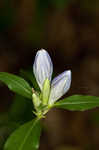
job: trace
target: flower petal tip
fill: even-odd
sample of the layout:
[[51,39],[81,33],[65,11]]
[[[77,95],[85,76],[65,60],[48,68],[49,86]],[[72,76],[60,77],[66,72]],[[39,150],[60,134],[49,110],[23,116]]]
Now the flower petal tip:
[[66,71],[66,75],[70,76],[71,78],[71,73],[72,75],[71,70],[67,70],[69,71]]
[[41,49],[37,51],[37,54],[48,53],[45,49]]

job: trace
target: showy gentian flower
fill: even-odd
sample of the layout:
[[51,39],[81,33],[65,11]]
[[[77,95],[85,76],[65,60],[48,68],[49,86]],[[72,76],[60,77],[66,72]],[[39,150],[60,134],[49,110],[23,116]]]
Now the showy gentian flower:
[[69,90],[71,83],[71,72],[70,70],[66,71],[65,71],[56,77],[52,80],[51,81],[52,77],[53,69],[53,64],[49,55],[47,51],[43,49],[42,49],[37,52],[33,66],[33,68],[34,74],[36,78],[36,80],[39,86],[41,91],[41,95],[40,96],[36,96],[38,95],[34,93],[33,95],[34,103],[36,106],[37,107],[41,104],[51,106],[59,99]]

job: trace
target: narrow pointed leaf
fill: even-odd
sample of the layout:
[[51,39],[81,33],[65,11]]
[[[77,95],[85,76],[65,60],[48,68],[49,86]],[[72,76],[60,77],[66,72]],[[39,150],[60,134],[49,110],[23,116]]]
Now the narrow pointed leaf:
[[10,90],[27,98],[31,99],[32,97],[32,90],[29,84],[27,83],[29,82],[27,82],[22,78],[18,76],[11,74],[10,73],[0,72],[0,81],[1,81],[7,85]]
[[61,100],[54,105],[55,107],[69,110],[74,111],[83,111],[91,109],[97,107],[99,107],[99,97],[94,96],[90,96],[78,95],[75,95],[68,97],[63,100]]
[[25,124],[20,127],[13,133],[12,134],[8,139],[6,143],[5,142],[4,150],[37,150],[39,147],[39,143],[41,131],[40,120],[35,119]]

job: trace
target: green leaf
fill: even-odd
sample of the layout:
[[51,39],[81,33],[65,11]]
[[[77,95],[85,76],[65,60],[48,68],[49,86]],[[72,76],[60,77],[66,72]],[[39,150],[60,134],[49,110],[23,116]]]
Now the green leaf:
[[75,95],[71,96],[54,104],[55,107],[61,108],[73,111],[82,111],[90,109],[97,107],[99,107],[99,97],[94,96],[90,96],[78,95]]
[[8,87],[10,90],[16,93],[21,95],[30,99],[32,98],[32,90],[29,84],[22,78],[18,76],[10,74],[11,73],[0,72],[0,81],[4,82]]
[[39,147],[39,143],[41,131],[40,120],[35,119],[25,124],[20,127],[13,133],[12,134],[8,139],[6,143],[5,142],[4,150],[37,150]]

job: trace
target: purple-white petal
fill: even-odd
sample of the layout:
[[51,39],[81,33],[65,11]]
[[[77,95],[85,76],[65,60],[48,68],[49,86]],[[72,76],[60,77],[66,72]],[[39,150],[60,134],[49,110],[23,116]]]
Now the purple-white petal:
[[69,70],[70,71],[66,71],[60,74],[60,75],[53,79],[51,86],[51,91],[49,101],[50,106],[52,104],[60,98],[69,90],[71,83],[71,71]]
[[50,57],[47,51],[43,49],[42,49],[38,51],[35,57],[35,60],[33,66],[34,75],[35,75],[37,82],[41,90],[42,90],[44,81],[48,78],[51,82],[51,80],[53,69],[53,65]]

